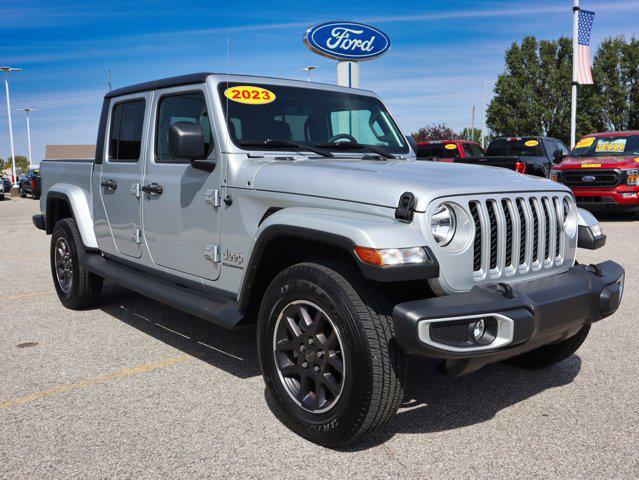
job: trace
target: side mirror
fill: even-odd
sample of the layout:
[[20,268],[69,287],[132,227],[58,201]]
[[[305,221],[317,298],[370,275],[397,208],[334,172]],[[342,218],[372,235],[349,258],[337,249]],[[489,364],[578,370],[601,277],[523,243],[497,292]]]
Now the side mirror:
[[553,161],[558,164],[562,162],[564,157],[564,156],[563,152],[559,149],[558,149],[554,151],[553,156]]
[[204,159],[206,153],[205,149],[204,134],[201,125],[188,122],[178,122],[170,126],[169,135],[169,151],[172,159],[185,159],[190,161],[192,167],[197,169],[211,172],[215,167],[214,161]]

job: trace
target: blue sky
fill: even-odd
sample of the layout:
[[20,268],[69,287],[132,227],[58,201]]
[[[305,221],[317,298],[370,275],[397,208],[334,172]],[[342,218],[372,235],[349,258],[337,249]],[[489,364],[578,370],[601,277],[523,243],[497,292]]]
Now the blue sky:
[[[111,69],[114,88],[156,78],[200,71],[226,71],[227,35],[231,37],[231,72],[305,79],[301,66],[317,65],[313,80],[335,83],[335,62],[312,53],[301,43],[305,28],[315,23],[334,19],[368,22],[390,35],[393,47],[383,58],[361,64],[361,87],[375,90],[382,97],[407,133],[427,123],[445,122],[457,130],[470,126],[472,105],[476,105],[478,126],[483,80],[493,81],[503,68],[503,50],[526,35],[550,39],[571,34],[571,0],[513,1],[343,1],[308,2],[283,0],[277,2],[257,1],[98,1],[58,0],[54,1],[0,0],[0,25],[3,40],[0,46],[0,64],[24,68],[23,72],[11,76],[10,80],[16,154],[27,154],[24,114],[14,110],[25,107],[38,108],[31,116],[34,163],[44,155],[44,144],[94,143],[101,99],[107,88],[107,71]],[[613,34],[638,35],[639,0],[584,0],[581,7],[596,11],[592,43]],[[4,95],[0,101],[0,158],[10,156]]]

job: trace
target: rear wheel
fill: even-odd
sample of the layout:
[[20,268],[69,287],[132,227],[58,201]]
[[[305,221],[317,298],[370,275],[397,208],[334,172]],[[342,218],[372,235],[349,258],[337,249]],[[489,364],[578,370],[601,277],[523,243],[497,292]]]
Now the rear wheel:
[[27,195],[22,188],[23,187],[19,187],[19,196],[22,198],[26,198],[27,196]]
[[275,278],[264,295],[258,319],[258,349],[263,375],[279,416],[290,429],[313,442],[330,447],[345,446],[379,430],[393,417],[403,396],[405,376],[404,353],[395,343],[392,320],[388,315],[390,309],[382,293],[376,292],[361,280],[356,272],[331,265],[303,263],[287,268]]
[[53,282],[60,301],[66,307],[72,309],[88,308],[96,305],[99,301],[102,288],[102,278],[88,271],[79,264],[80,255],[84,253],[84,247],[75,221],[69,217],[57,222],[52,233],[50,257]]
[[545,368],[565,360],[577,351],[586,339],[590,330],[590,325],[585,325],[573,336],[560,342],[544,346],[510,359],[506,360],[506,363],[523,368],[532,369]]

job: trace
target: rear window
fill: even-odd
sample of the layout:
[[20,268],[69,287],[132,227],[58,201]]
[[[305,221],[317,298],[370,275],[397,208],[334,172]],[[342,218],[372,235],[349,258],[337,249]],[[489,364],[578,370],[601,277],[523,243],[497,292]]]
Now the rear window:
[[515,139],[500,139],[492,141],[489,145],[487,151],[487,155],[492,156],[534,156],[543,157],[544,153],[541,141],[534,138],[519,138]]
[[109,159],[112,161],[138,161],[140,156],[145,106],[145,101],[141,99],[139,100],[129,101],[116,104],[113,108],[111,118],[111,125],[109,143]]
[[460,151],[456,144],[431,143],[426,145],[416,145],[416,156],[423,158],[431,157],[446,158],[456,158],[460,157]]

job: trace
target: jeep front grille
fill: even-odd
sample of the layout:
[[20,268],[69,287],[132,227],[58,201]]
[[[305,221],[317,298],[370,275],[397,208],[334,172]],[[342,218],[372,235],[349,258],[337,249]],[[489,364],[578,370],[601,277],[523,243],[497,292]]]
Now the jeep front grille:
[[[492,193],[442,197],[432,200],[423,215],[418,216],[424,235],[432,241],[432,250],[440,266],[440,277],[429,280],[430,287],[439,295],[469,291],[475,286],[503,282],[515,284],[564,272],[574,265],[577,246],[577,210],[573,195],[568,191],[540,192]],[[443,203],[450,205],[457,214],[457,230],[450,245],[437,246],[432,235],[432,216],[438,206]],[[564,223],[564,201],[569,217]]]
[[548,267],[563,261],[566,247],[563,234],[563,196],[539,195],[522,198],[510,198],[479,200],[471,200],[468,204],[475,228],[473,255],[473,273],[476,278],[491,277],[500,277],[510,272],[514,273],[542,266]]

